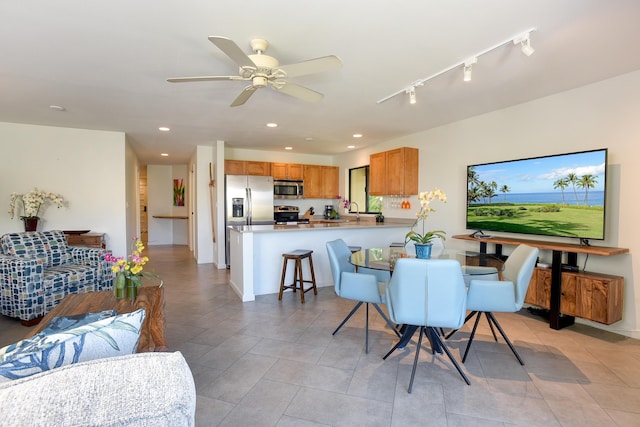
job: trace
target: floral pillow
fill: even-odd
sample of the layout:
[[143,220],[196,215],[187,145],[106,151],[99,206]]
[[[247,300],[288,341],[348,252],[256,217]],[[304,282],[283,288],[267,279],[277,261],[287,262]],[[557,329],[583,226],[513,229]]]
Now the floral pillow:
[[4,356],[0,364],[0,382],[29,376],[44,371],[79,362],[134,353],[137,348],[142,323],[145,317],[145,312],[142,308],[134,312],[118,315],[64,330],[54,331],[48,334],[41,333],[20,342],[5,351]]

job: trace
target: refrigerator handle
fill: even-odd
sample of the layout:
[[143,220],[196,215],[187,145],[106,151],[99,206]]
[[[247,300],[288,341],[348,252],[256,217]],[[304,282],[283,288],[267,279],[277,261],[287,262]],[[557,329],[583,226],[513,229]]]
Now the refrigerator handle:
[[246,191],[247,207],[247,225],[251,225],[252,223],[252,199],[251,188],[246,188],[245,191]]

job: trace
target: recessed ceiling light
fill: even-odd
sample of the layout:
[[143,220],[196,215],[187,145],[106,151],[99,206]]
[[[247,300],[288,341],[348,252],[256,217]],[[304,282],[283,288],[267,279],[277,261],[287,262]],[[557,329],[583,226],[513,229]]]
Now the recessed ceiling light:
[[294,148],[292,147],[288,147],[290,146],[286,147],[285,146],[285,150],[291,150]]
[[305,140],[308,141],[313,141],[314,138],[312,137],[306,137]]
[[364,135],[357,133],[352,135],[354,136],[352,137],[356,138],[360,138]]
[[58,111],[66,111],[65,107],[57,105],[50,105],[49,108]]
[[278,124],[276,123],[267,123],[266,126],[272,128],[274,128],[278,126]]
[[169,155],[168,153],[161,153],[161,156],[166,157],[170,156]]
[[169,132],[170,130],[170,128],[168,127],[159,127],[159,129],[158,127],[159,131],[165,132]]
[[350,149],[352,149],[356,147],[354,145],[350,145],[346,147]]

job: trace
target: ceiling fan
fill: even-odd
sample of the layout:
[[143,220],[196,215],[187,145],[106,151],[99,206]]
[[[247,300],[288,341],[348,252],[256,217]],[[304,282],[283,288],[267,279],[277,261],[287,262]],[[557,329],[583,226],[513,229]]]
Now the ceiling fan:
[[243,105],[253,94],[256,90],[268,86],[282,93],[310,102],[317,102],[323,98],[323,94],[288,81],[287,78],[334,70],[342,67],[342,62],[335,54],[281,66],[276,58],[264,54],[269,45],[265,39],[255,39],[250,42],[254,54],[248,55],[233,41],[225,37],[211,36],[207,38],[239,66],[239,76],[207,76],[170,78],[166,81],[173,83],[208,81],[251,81],[250,85],[246,87],[230,105],[232,107]]

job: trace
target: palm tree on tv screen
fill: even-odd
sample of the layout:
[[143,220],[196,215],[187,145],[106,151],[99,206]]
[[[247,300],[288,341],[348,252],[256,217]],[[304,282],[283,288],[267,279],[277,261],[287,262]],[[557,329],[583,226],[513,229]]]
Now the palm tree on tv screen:
[[577,204],[579,204],[578,198],[576,190],[576,186],[579,181],[579,180],[578,176],[574,173],[569,173],[566,179],[572,186],[576,203]]
[[594,188],[597,181],[597,177],[590,174],[584,174],[580,179],[577,184],[581,188],[583,188],[585,192],[584,201],[585,206],[589,205],[588,204],[588,193],[590,188]]
[[509,186],[505,184],[500,187],[500,192],[502,192],[504,197],[504,202],[506,202],[506,193],[510,192],[511,190]]
[[564,191],[569,184],[569,182],[567,178],[562,178],[557,180],[556,180],[553,185],[554,190],[555,189],[560,189],[562,193],[562,203],[564,206],[565,202],[565,195]]

